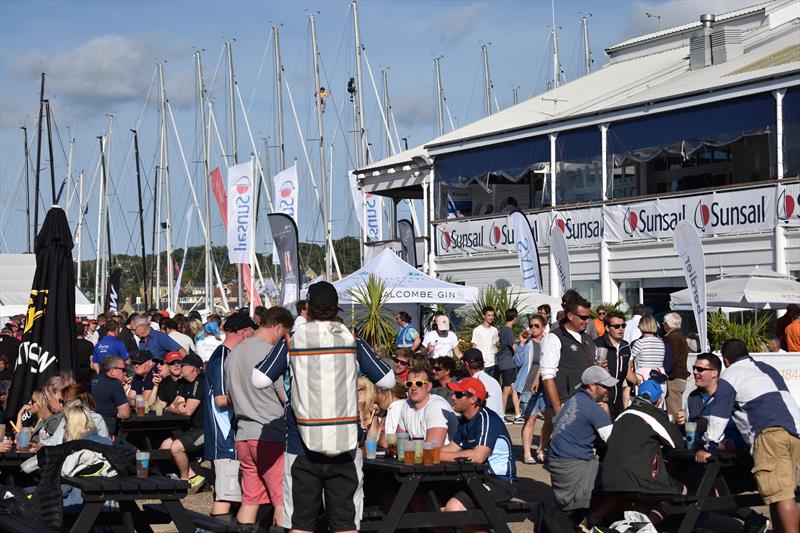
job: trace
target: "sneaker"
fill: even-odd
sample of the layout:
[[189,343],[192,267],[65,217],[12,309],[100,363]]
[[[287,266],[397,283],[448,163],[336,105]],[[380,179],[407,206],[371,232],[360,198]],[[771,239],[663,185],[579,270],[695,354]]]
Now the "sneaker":
[[764,516],[756,512],[751,512],[744,521],[742,533],[763,533],[766,531],[770,521]]
[[505,415],[504,419],[505,419],[506,422],[513,422],[515,418],[515,415],[511,414],[509,415]]
[[518,425],[523,424],[525,423],[525,419],[524,416],[520,415],[519,415],[513,418],[513,424]]
[[188,482],[190,486],[189,490],[189,494],[194,494],[198,492],[203,486],[206,480],[206,478],[198,474],[189,479]]

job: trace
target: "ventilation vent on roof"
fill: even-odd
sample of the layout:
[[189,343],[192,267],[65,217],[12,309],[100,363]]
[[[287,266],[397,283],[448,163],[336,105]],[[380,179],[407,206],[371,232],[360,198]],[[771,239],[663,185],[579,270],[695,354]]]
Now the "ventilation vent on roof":
[[713,64],[720,64],[736,57],[740,56],[744,53],[743,49],[741,29],[723,28],[716,28],[711,35],[711,41]]
[[703,68],[712,64],[712,57],[711,36],[712,32],[711,28],[704,28],[691,35],[690,40],[690,69],[694,70]]

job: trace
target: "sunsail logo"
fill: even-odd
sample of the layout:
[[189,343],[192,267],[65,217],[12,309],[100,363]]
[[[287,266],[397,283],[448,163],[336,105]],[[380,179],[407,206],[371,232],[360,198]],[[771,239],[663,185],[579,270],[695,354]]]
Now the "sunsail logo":
[[679,211],[669,212],[658,212],[654,205],[650,205],[650,209],[641,207],[638,211],[630,208],[626,209],[623,220],[623,229],[626,234],[631,237],[639,233],[646,233],[669,232],[673,231],[678,223],[686,218],[686,209],[685,205],[681,205]]
[[700,200],[695,208],[694,217],[694,226],[703,231],[713,228],[731,226],[741,226],[762,224],[765,220],[765,197],[762,193],[759,201],[755,203],[738,205],[724,206],[715,201],[710,203]]
[[482,227],[480,231],[466,232],[461,232],[454,230],[443,229],[440,242],[444,250],[445,250],[482,247],[484,244],[484,233]]
[[556,215],[551,224],[556,227],[562,232],[567,240],[590,239],[594,239],[601,236],[601,222],[598,220],[593,220],[577,221],[570,217],[565,218],[560,215]]
[[800,206],[797,205],[800,203],[800,194],[794,196],[784,188],[778,197],[776,204],[776,213],[778,220],[785,223],[789,221],[793,218],[800,219]]
[[506,223],[500,224],[496,223],[492,223],[489,232],[489,244],[493,247],[497,248],[499,246],[504,247],[514,243],[514,232]]
[[239,178],[235,181],[235,189],[237,194],[234,200],[235,218],[236,244],[233,251],[246,251],[247,247],[251,209],[251,196],[249,192],[251,185],[250,177],[246,175]]

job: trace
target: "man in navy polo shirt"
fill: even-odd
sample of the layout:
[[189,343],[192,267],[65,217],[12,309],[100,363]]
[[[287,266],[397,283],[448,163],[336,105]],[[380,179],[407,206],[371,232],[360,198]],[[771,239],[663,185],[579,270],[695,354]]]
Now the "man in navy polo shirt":
[[[469,377],[456,382],[448,382],[447,387],[453,391],[452,403],[454,410],[463,416],[452,441],[442,448],[441,457],[442,462],[454,462],[459,458],[468,458],[474,463],[486,463],[494,477],[507,483],[494,483],[489,489],[495,502],[509,501],[514,495],[513,484],[516,480],[516,471],[510,436],[504,422],[496,413],[484,406],[488,395],[485,387],[480,379]],[[446,504],[444,510],[450,512],[476,509],[476,504],[466,492],[462,491],[454,495]]]
[[154,357],[163,357],[170,352],[179,352],[183,358],[188,353],[180,345],[166,334],[152,329],[146,318],[139,317],[133,321],[134,329],[135,339],[140,350],[147,350],[151,352]]
[[127,349],[124,343],[117,338],[120,328],[119,322],[115,320],[109,320],[105,325],[108,333],[95,345],[92,361],[92,366],[95,372],[99,374],[104,358],[111,355],[115,355],[121,357],[124,362],[129,363],[130,359]]
[[234,428],[234,412],[226,384],[225,363],[231,351],[252,333],[253,323],[249,316],[238,313],[229,317],[224,323],[225,339],[213,352],[208,361],[206,368],[206,408],[204,412],[204,458],[213,461],[215,474],[214,499],[211,510],[211,516],[230,515],[230,502],[241,502],[242,496],[239,481],[239,462],[237,461]]
[[135,400],[136,395],[142,395],[145,402],[149,402],[152,391],[154,387],[153,382],[153,376],[157,370],[156,365],[156,361],[160,361],[160,359],[154,359],[152,353],[146,350],[140,350],[132,353],[131,357],[134,367],[134,375],[131,382],[131,387],[128,395],[131,400]]
[[102,364],[101,373],[92,383],[91,393],[95,400],[97,412],[102,415],[110,435],[117,435],[117,420],[131,417],[131,409],[122,382],[125,375],[125,363],[120,357],[112,355],[105,358]]

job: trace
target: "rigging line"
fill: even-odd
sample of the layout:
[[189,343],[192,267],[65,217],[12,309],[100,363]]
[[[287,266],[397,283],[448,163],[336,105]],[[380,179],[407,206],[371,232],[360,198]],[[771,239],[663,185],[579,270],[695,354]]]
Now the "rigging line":
[[[378,105],[378,107],[382,121],[390,143],[391,155],[398,153],[391,137],[391,130],[389,126],[387,118],[382,105]],[[362,47],[362,51],[375,95],[377,103],[381,101],[371,67],[364,47]]]
[[469,94],[464,114],[462,116],[465,120],[469,121],[469,111],[475,88],[477,83],[478,75],[480,71],[481,66],[479,62],[476,69],[473,79],[473,84]]
[[211,83],[208,89],[208,93],[209,97],[213,99],[211,96],[215,88],[218,75],[220,71],[224,55],[225,55],[225,47],[223,46],[220,52],[218,59],[212,78]]
[[302,147],[308,170],[312,183],[315,195],[320,208],[320,213],[324,211],[313,170],[306,145],[303,136],[295,106],[294,101],[287,77],[284,77],[285,85],[296,126],[299,140]]
[[271,194],[269,189],[266,184],[263,168],[261,166],[261,162],[259,157],[257,157],[258,152],[249,122],[248,116],[244,109],[243,101],[239,90],[238,83],[234,84],[241,109],[242,109],[245,126],[251,144],[251,148],[253,151],[253,157],[256,162],[257,170],[261,178],[262,185],[266,193],[267,198],[268,214],[274,211]]
[[[3,212],[3,220],[1,224],[0,222],[0,227],[6,227],[7,220],[11,213],[16,213],[20,211],[11,209],[10,206],[16,204],[17,195],[25,188],[23,187],[14,187],[13,193],[8,196],[8,204]],[[24,176],[24,172],[22,172],[23,169],[21,168],[19,173]],[[24,160],[22,165],[24,169]],[[27,231],[26,233],[23,235],[27,235]]]
[[249,113],[258,87],[266,60],[269,54],[270,48],[272,45],[271,30],[267,35],[267,42],[261,60],[257,74],[250,97],[248,103],[247,108],[247,112]]

